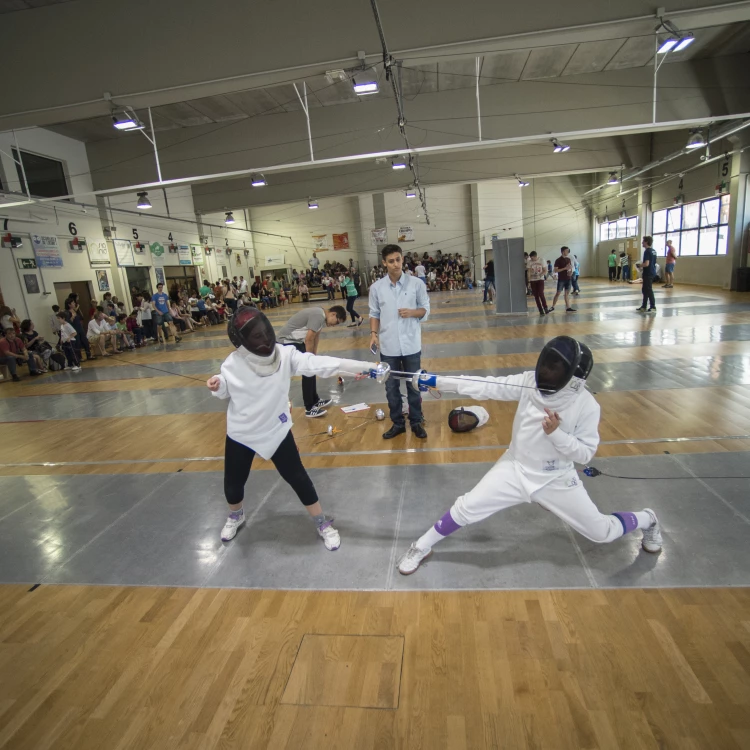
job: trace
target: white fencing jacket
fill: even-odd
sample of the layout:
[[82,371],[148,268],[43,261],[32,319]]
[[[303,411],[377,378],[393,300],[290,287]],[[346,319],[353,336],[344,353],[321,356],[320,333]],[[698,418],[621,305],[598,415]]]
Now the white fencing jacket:
[[211,394],[217,398],[230,400],[227,412],[227,433],[230,438],[252,449],[263,458],[269,461],[293,425],[289,407],[289,391],[291,379],[294,375],[331,377],[339,373],[358,374],[376,366],[376,364],[299,352],[295,347],[276,344],[278,367],[273,374],[262,376],[257,373],[242,353],[242,348],[230,354],[222,365],[218,376],[221,382],[219,390]]
[[[573,378],[564,389],[555,394],[543,395],[536,389],[535,372],[529,371],[516,375],[465,380],[466,376],[437,378],[437,389],[452,391],[479,400],[519,401],[513,424],[511,443],[507,453],[537,489],[574,468],[574,462],[587,464],[595,455],[599,442],[598,426],[600,415],[600,407],[581,379]],[[542,422],[546,415],[545,408],[558,413],[561,419],[560,426],[548,436],[543,430]]]

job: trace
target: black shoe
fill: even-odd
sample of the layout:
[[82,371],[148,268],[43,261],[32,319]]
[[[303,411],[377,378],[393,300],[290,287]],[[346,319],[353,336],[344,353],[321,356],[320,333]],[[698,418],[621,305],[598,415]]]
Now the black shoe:
[[32,371],[34,372],[29,372],[30,376],[40,376],[44,373],[42,373],[38,371]]
[[414,436],[420,439],[427,439],[427,434],[422,424],[418,422],[418,424],[412,426],[412,432]]
[[181,342],[182,338],[178,336],[175,336],[175,343],[177,343]]
[[566,308],[566,312],[576,312],[577,310],[573,308]]
[[398,426],[394,424],[389,430],[384,433],[382,437],[387,440],[394,438],[397,436],[406,432],[406,426]]
[[15,382],[20,382],[21,380],[21,379],[18,375],[14,374],[12,376],[12,381]]
[[547,314],[551,313],[556,309],[553,307],[549,307],[547,311]]

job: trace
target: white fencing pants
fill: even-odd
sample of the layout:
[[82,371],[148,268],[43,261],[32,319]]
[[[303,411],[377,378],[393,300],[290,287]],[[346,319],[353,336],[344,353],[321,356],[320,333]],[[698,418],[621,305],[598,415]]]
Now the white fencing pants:
[[534,502],[553,513],[580,534],[594,542],[601,543],[611,542],[623,536],[624,530],[623,523],[615,516],[602,514],[590,498],[575,469],[540,487],[538,483],[523,474],[518,465],[512,458],[503,456],[470,492],[458,498],[450,510],[453,520],[461,526],[479,522],[497,512],[521,503]]

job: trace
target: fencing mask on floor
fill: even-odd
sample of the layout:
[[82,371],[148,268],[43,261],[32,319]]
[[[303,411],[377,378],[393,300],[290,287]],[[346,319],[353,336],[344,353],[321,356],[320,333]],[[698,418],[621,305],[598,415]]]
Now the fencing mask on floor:
[[267,317],[258,308],[243,306],[233,315],[228,325],[228,335],[233,345],[238,348],[242,347],[253,355],[264,358],[271,357],[275,351],[276,339],[274,329]]
[[564,388],[570,382],[581,362],[582,355],[579,343],[570,336],[559,336],[550,340],[543,348],[536,365],[535,376],[537,386],[543,394],[557,393]]
[[470,431],[487,423],[489,419],[489,414],[485,408],[477,406],[471,406],[469,407],[462,407],[454,409],[449,413],[448,422],[451,431],[459,433]]
[[581,351],[581,358],[578,366],[573,376],[583,380],[587,379],[593,367],[594,362],[593,355],[590,349],[586,344],[579,342],[579,344]]

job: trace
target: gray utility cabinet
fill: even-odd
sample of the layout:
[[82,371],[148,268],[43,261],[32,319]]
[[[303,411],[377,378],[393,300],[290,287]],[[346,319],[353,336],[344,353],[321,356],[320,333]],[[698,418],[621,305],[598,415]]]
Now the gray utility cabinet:
[[495,274],[496,302],[496,314],[510,316],[528,316],[525,277],[524,242],[523,238],[511,238],[509,239],[492,239]]

